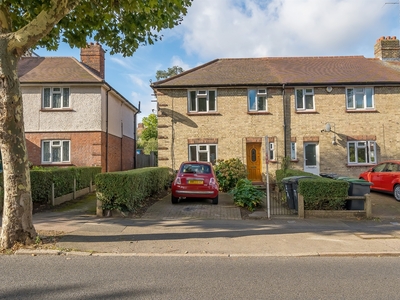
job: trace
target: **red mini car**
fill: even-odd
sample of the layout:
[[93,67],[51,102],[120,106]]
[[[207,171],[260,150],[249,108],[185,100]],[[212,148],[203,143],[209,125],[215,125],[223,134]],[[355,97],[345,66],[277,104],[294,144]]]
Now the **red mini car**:
[[219,188],[215,174],[212,165],[207,162],[183,162],[180,167],[171,187],[171,202],[174,204],[178,203],[179,198],[211,198],[213,204],[218,204],[218,192]]
[[359,178],[366,180],[372,183],[371,190],[383,192],[392,193],[397,201],[400,201],[400,161],[394,160],[390,161],[387,161],[380,163],[364,172],[359,175]]

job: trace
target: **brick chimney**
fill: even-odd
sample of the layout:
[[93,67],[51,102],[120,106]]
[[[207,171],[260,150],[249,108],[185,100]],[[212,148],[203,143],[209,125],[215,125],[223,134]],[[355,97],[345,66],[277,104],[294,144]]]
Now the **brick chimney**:
[[382,37],[378,39],[374,47],[374,52],[375,58],[378,58],[382,60],[400,60],[400,46],[399,41],[395,36],[391,37],[389,36],[387,37]]
[[87,66],[92,71],[103,79],[105,78],[105,58],[104,53],[105,53],[102,47],[99,43],[93,44],[95,43],[89,43],[86,48],[82,48],[80,54],[81,58],[81,62]]

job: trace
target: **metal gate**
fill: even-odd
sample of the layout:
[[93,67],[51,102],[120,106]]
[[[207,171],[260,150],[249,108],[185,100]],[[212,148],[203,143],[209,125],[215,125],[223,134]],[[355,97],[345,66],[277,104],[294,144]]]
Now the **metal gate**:
[[290,209],[287,202],[285,193],[280,191],[276,189],[277,190],[270,190],[270,208],[271,216],[284,215],[297,215],[297,211],[294,209]]

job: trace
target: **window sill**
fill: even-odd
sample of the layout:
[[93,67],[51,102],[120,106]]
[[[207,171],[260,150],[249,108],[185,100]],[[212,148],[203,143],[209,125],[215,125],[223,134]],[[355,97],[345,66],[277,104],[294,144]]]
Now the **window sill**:
[[298,163],[300,161],[297,159],[293,160],[290,160],[290,162]]
[[314,110],[308,110],[300,111],[296,110],[295,113],[298,114],[318,114],[320,113]]
[[379,112],[375,109],[363,110],[359,109],[349,110],[347,108],[346,113],[377,113]]
[[247,114],[250,115],[271,115],[271,113],[269,112],[254,112],[248,111]]
[[269,160],[269,163],[276,164],[279,162],[275,160]]
[[51,163],[43,162],[42,161],[41,166],[61,166],[59,167],[66,166],[75,166],[71,163]]
[[221,114],[217,112],[188,112],[187,115],[190,116],[211,116],[209,115],[214,116],[221,116]]
[[375,163],[366,163],[362,164],[348,164],[345,166],[350,167],[369,167],[374,166],[377,164]]
[[57,109],[43,108],[39,110],[42,112],[68,112],[75,111],[71,108],[67,108]]

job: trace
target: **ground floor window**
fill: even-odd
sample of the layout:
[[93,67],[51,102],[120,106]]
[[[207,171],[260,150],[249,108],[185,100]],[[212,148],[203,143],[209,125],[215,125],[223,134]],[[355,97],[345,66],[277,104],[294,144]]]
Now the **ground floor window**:
[[291,142],[291,159],[292,161],[297,160],[297,153],[296,146],[296,142]]
[[376,162],[376,145],[375,141],[352,141],[347,143],[348,155],[348,163],[351,164],[375,164]]
[[203,161],[210,162],[214,164],[216,162],[217,156],[217,145],[213,144],[193,144],[189,145],[189,161]]
[[269,142],[269,160],[272,161],[276,161],[276,159],[275,142]]
[[70,162],[70,141],[68,140],[43,140],[41,149],[42,155],[42,162],[45,163],[61,163]]

